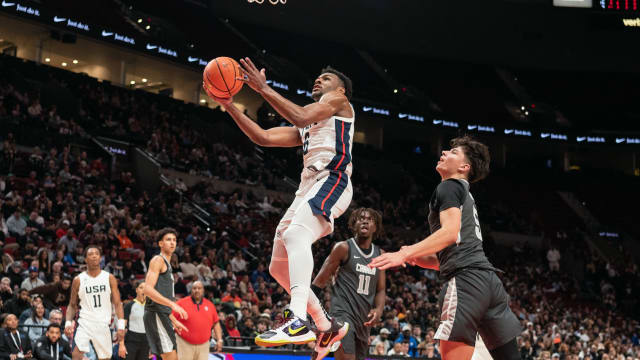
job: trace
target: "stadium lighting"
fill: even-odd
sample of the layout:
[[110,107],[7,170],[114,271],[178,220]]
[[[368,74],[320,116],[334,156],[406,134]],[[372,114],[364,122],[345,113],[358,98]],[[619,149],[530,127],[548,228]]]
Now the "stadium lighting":
[[521,106],[521,110],[524,111],[525,110],[525,106]]
[[147,30],[150,30],[150,25],[148,25],[144,28]]
[[50,62],[50,58],[46,57],[48,58],[45,58],[45,62]]
[[142,18],[140,18],[136,21],[139,23],[142,23],[143,19],[142,21]]
[[135,85],[136,82],[133,80],[131,80],[130,83],[131,85]]
[[200,102],[201,103],[206,103],[206,100],[205,99],[201,99]]
[[394,89],[393,91],[394,93],[398,93],[398,89]]
[[527,115],[528,117],[529,113],[528,111],[527,111],[525,111],[525,115]]
[[146,83],[148,80],[146,78],[142,78],[141,82],[142,81],[144,83]]
[[74,59],[73,62],[73,64],[78,64],[78,60],[76,59]]
[[67,64],[66,62],[62,62],[61,64],[64,68],[65,66],[66,68]]

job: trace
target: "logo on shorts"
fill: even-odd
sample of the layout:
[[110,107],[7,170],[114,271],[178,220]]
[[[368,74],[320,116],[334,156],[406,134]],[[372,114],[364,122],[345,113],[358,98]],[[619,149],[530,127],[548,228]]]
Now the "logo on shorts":
[[208,306],[206,306],[204,307],[205,311],[208,311],[208,309],[209,311]]

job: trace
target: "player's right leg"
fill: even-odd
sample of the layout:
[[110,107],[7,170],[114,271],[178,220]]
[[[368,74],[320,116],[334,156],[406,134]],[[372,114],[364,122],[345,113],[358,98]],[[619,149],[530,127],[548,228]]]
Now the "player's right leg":
[[150,352],[153,354],[160,355],[163,360],[177,360],[175,333],[168,314],[145,311],[143,318],[146,333],[149,344]]

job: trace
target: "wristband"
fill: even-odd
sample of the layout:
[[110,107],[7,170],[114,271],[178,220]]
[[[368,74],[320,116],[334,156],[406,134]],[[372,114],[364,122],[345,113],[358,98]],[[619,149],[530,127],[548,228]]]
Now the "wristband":
[[124,319],[118,319],[117,322],[117,330],[125,330],[126,326],[126,320]]

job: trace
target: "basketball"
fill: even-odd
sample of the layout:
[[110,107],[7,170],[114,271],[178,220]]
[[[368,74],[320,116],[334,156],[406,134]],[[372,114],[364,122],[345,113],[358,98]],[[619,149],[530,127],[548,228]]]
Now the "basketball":
[[234,59],[227,57],[219,57],[210,61],[205,68],[203,75],[204,84],[213,95],[220,98],[228,98],[233,96],[239,92],[244,83],[236,78],[242,76],[242,70],[239,65]]

